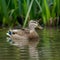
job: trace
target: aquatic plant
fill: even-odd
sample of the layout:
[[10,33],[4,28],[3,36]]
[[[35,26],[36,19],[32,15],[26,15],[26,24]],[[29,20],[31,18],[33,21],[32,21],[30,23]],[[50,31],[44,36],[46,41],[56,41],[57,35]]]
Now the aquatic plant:
[[[52,25],[57,24],[58,26],[59,19],[58,18],[60,15],[60,6],[59,2],[60,0],[0,0],[0,22],[3,22],[3,25],[7,25],[6,24],[9,26],[13,26],[15,23],[18,24],[17,20],[17,16],[22,16],[26,19],[22,22],[24,23],[23,26],[24,27],[25,27],[29,19],[36,19],[34,20],[40,19],[44,22],[42,23],[46,25],[47,24],[51,24],[48,22],[52,22]],[[50,19],[51,18],[53,19]],[[55,20],[55,18],[56,18],[56,19]],[[56,20],[57,20],[57,21],[56,22]]]

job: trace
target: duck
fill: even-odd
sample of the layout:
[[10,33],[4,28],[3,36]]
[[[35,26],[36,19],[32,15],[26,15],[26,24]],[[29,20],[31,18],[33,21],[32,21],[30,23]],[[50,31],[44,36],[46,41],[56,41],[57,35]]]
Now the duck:
[[37,21],[31,20],[28,22],[28,28],[15,29],[11,29],[5,34],[9,37],[6,38],[11,42],[12,40],[14,45],[15,44],[21,46],[23,43],[23,45],[27,45],[28,44],[33,45],[33,42],[36,42],[39,38],[39,36],[37,32],[36,33],[36,28],[43,29],[43,27],[41,27]]

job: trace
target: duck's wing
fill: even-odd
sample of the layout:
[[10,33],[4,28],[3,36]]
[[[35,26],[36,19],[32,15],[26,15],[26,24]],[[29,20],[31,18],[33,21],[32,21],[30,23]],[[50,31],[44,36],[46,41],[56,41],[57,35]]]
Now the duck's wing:
[[26,35],[29,34],[30,34],[30,30],[26,28],[24,29],[23,30]]
[[16,29],[12,30],[11,29],[12,35],[17,35],[22,36],[26,35],[24,30],[20,29],[18,29],[14,30]]
[[11,38],[14,43],[15,44],[19,44],[17,45],[22,46],[27,45],[28,41],[28,39],[24,31],[22,30],[16,30],[18,31],[14,30],[11,30],[12,34],[10,34],[8,33],[10,38]]

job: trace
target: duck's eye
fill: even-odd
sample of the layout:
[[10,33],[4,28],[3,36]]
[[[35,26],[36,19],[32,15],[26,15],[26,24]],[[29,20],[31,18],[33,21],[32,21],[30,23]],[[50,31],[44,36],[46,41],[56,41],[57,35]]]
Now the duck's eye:
[[34,21],[33,23],[38,23]]
[[39,23],[35,21],[33,23],[37,24]]

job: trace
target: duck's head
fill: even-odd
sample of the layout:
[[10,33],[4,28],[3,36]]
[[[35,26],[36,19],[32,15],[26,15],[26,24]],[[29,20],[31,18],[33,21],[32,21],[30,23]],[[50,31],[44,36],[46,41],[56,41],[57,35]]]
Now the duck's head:
[[30,30],[35,30],[35,28],[43,29],[43,27],[41,27],[37,21],[31,20],[30,22],[29,20],[29,25],[28,26]]

